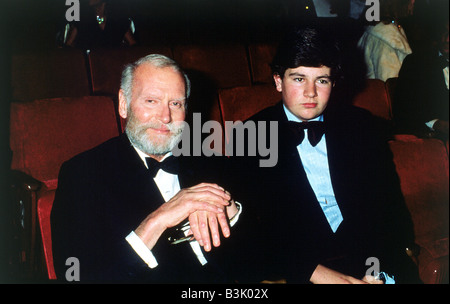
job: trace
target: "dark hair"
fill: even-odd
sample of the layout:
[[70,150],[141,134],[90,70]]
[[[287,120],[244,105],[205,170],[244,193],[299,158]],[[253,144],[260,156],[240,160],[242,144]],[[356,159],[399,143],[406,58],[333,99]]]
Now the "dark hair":
[[331,68],[331,77],[334,82],[342,75],[340,48],[337,41],[334,36],[330,34],[332,32],[323,27],[316,25],[310,26],[302,26],[291,29],[280,43],[271,65],[273,75],[277,74],[283,77],[287,69],[292,68],[296,68],[300,66],[311,67],[319,67],[326,66]]

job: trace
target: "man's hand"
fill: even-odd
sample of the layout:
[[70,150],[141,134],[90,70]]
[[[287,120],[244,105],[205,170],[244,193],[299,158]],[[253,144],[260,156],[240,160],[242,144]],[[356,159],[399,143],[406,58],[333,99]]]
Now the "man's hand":
[[201,211],[208,212],[212,214],[225,214],[225,207],[229,205],[230,195],[221,187],[215,184],[203,183],[192,187],[180,190],[172,199],[162,205],[156,210],[147,216],[147,217],[138,227],[135,232],[151,251],[154,246],[163,232],[167,229],[177,225],[187,218],[193,213],[197,211]]
[[318,265],[312,275],[310,281],[315,284],[368,284],[366,281],[360,280],[333,270],[322,265]]
[[[219,224],[222,231],[222,233],[227,239],[230,235],[229,219],[233,218],[238,211],[235,201],[231,200],[228,206],[224,207],[224,212],[220,213],[215,213],[203,211],[199,211],[192,213],[189,217],[190,227],[190,231],[198,242],[207,252],[211,250],[211,237],[212,239],[212,244],[216,247],[220,246]],[[224,191],[229,195],[229,192]]]
[[384,284],[384,282],[382,280],[378,279],[377,280],[374,276],[368,275],[363,278],[364,283],[365,282],[371,284]]

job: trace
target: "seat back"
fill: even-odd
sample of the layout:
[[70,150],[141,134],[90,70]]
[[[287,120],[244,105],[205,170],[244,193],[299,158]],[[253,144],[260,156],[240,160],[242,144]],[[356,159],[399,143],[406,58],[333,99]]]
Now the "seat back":
[[385,83],[378,79],[367,79],[366,86],[363,91],[356,95],[353,100],[353,105],[363,108],[371,112],[373,115],[386,120],[392,120],[392,111],[391,106],[386,89]]
[[11,69],[12,93],[13,100],[18,101],[30,101],[38,99],[62,97],[76,97],[85,96],[90,94],[89,79],[89,75],[86,63],[85,55],[82,50],[74,49],[53,49],[44,51],[25,51],[14,53],[12,57]]
[[419,273],[423,283],[434,284],[448,283],[449,211],[449,169],[448,156],[444,143],[436,139],[418,139],[411,138],[404,140],[395,140],[390,142],[390,146],[393,153],[395,165],[400,178],[401,188],[408,208],[411,214],[414,226],[415,236],[415,243],[419,246],[419,250],[414,250],[416,262],[419,268]]
[[219,101],[222,115],[223,123],[226,121],[244,121],[261,110],[276,103],[281,100],[281,95],[272,84],[262,84],[258,85],[243,87],[238,87],[219,90]]
[[407,205],[411,213],[415,228],[415,233],[416,237],[419,241],[424,240],[439,239],[448,237],[449,231],[449,202],[449,166],[448,157],[445,146],[442,141],[435,139],[411,139],[407,140],[395,140],[390,142],[390,146],[392,151],[397,172],[400,178],[401,188]]
[[237,44],[215,44],[211,45],[178,45],[173,48],[174,59],[187,71],[193,71],[202,73],[207,77],[215,84],[216,88],[228,88],[238,86],[247,86],[251,84],[251,81],[246,49],[243,45]]
[[[225,126],[226,121],[244,121],[261,110],[276,103],[281,100],[281,94],[277,91],[273,85],[267,84],[260,84],[262,85],[257,85],[245,87],[238,87],[219,90],[219,102],[222,115],[222,125]],[[230,134],[227,134],[227,128],[224,128],[225,143],[228,142]]]
[[60,98],[36,100],[32,102],[15,102],[11,103],[10,136],[10,146],[13,153],[11,168],[25,173],[42,182],[46,182],[57,179],[59,169],[62,163],[77,154],[93,147],[106,140],[119,134],[114,103],[111,98],[100,96],[88,96],[77,98]]
[[386,85],[386,91],[388,95],[388,99],[391,105],[391,107],[394,105],[395,101],[395,92],[397,87],[398,77],[393,77],[395,78],[390,78],[386,80],[385,87]]
[[253,43],[248,45],[249,59],[252,79],[254,83],[272,83],[273,81],[272,73],[270,65],[274,56],[276,52],[276,43],[271,44],[267,43]]
[[133,62],[147,55],[156,53],[172,57],[172,53],[170,47],[146,46],[139,46],[141,47],[123,48],[99,48],[91,50],[89,57],[89,64],[91,75],[91,82],[93,94],[98,95],[106,95],[116,97],[120,88],[121,75],[125,65]]
[[50,223],[50,216],[59,169],[62,163],[77,154],[94,147],[102,142],[119,134],[114,104],[111,98],[99,96],[88,96],[90,97],[45,99],[22,103],[16,102],[11,103],[10,138],[10,146],[13,153],[11,169],[22,171],[43,183],[36,196],[37,201],[36,206],[44,253],[49,279],[56,278],[53,266]]

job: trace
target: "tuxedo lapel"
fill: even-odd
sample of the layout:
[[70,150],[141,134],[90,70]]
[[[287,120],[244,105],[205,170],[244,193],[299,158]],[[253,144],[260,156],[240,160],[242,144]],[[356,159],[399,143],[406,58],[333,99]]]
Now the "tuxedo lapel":
[[157,209],[160,205],[165,202],[158,188],[138,154],[129,141],[125,134],[121,136],[117,151],[116,160],[118,164],[116,173],[116,187],[114,188],[118,196],[123,196],[123,202],[124,206],[120,207],[130,216],[132,222],[136,223],[136,220],[142,220],[150,213]]
[[299,221],[307,227],[321,234],[329,235],[332,231],[310,184],[297,149],[297,145],[285,124],[288,120],[284,110],[282,101],[272,108],[271,113],[267,118],[267,122],[275,120],[279,122],[279,160],[277,165],[273,171],[271,179],[283,182],[275,186],[283,193],[282,198],[278,200],[282,211],[287,222],[290,222],[289,227],[294,231],[298,229]]
[[180,173],[179,171],[178,177],[181,189],[193,186],[193,184],[195,173],[193,168],[194,168],[192,164],[190,164],[187,158],[179,155],[178,159],[180,168]]
[[333,106],[326,109],[324,116],[324,121],[327,125],[326,138],[328,160],[331,180],[335,196],[344,219],[344,222],[348,222],[352,218],[359,215],[354,214],[354,205],[360,203],[362,198],[358,195],[363,189],[368,187],[368,180],[366,175],[371,173],[362,174],[361,168],[367,167],[366,163],[371,161],[374,152],[371,148],[370,137],[370,132],[367,125],[371,117],[367,116],[362,120],[357,120],[361,113],[355,108],[342,106],[338,108]]

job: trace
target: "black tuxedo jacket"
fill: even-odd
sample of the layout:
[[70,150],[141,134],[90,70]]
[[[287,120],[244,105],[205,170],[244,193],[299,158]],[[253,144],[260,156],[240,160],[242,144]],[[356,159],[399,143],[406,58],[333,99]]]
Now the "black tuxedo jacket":
[[[206,255],[210,262],[202,267],[187,242],[170,246],[164,233],[152,251],[160,265],[154,269],[150,269],[134,251],[124,238],[137,227],[146,216],[158,208],[164,201],[157,187],[145,166],[126,136],[122,134],[89,151],[83,153],[66,162],[61,167],[56,195],[51,216],[54,263],[58,279],[64,280],[66,271],[70,267],[64,264],[69,256],[79,258],[81,281],[110,282],[118,282],[195,283],[202,282],[215,283],[229,280],[216,265],[211,257]],[[198,158],[179,157],[180,163],[180,171],[179,178],[181,187],[188,187],[203,182],[220,182],[220,169],[212,159],[204,160]]]
[[307,283],[318,263],[361,279],[369,267],[365,265],[368,257],[377,257],[381,262],[381,270],[405,280],[414,279],[408,275],[403,277],[404,268],[400,265],[413,266],[405,252],[405,248],[411,245],[413,241],[412,221],[404,203],[398,180],[387,143],[379,137],[376,128],[372,126],[372,116],[365,111],[356,107],[335,106],[331,101],[324,114],[324,121],[326,125],[326,141],[331,179],[336,198],[343,217],[343,221],[337,231],[333,233],[309,183],[296,147],[289,130],[284,125],[287,120],[281,103],[266,109],[252,117],[248,120],[269,122],[278,120],[278,151],[279,157],[277,165],[271,168],[259,168],[258,157],[233,158],[240,176],[247,181],[241,192],[244,197],[247,227],[253,243],[252,247],[248,249],[252,256],[258,256],[259,275],[268,279],[286,279],[290,282]]
[[443,59],[435,49],[427,49],[408,55],[405,59],[400,70],[393,105],[393,116],[398,132],[418,135],[422,136],[429,133],[429,129],[425,125],[425,123],[434,119],[438,119],[448,121],[449,117],[449,91],[446,86],[443,71],[444,67],[443,63]]

